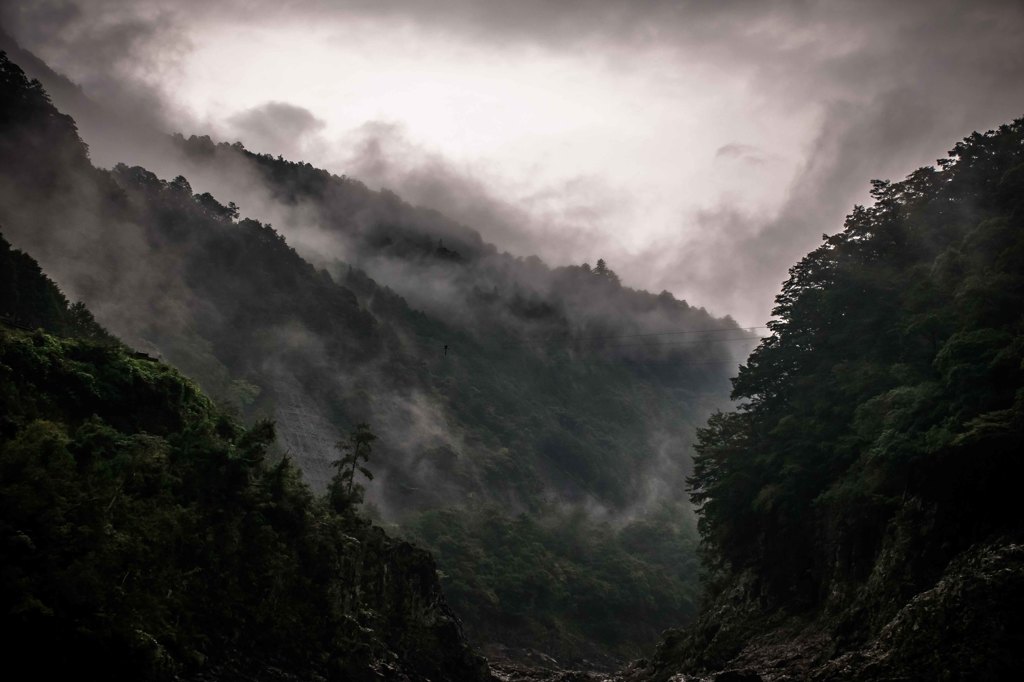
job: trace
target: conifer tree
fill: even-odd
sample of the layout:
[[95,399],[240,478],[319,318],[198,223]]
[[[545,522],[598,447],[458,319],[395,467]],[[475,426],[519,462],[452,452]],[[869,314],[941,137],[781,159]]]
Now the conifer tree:
[[338,470],[330,483],[328,494],[332,506],[339,512],[346,512],[363,500],[364,487],[355,481],[355,475],[357,471],[361,473],[369,480],[373,480],[373,473],[361,463],[367,463],[372,450],[372,444],[377,438],[367,423],[358,423],[346,438],[337,442],[335,446],[341,456],[331,464]]

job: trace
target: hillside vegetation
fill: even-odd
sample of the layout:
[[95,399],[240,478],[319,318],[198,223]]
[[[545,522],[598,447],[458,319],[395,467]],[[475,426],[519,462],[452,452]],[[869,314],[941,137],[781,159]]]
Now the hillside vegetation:
[[[335,443],[363,421],[377,434],[366,487],[366,513],[436,551],[454,605],[476,641],[545,650],[561,658],[619,659],[637,654],[665,627],[692,618],[696,588],[695,523],[683,494],[694,425],[726,400],[727,378],[739,350],[753,343],[751,333],[662,292],[657,295],[627,288],[604,262],[551,269],[536,259],[503,255],[471,229],[339,175],[200,138],[172,141],[197,177],[218,177],[275,218],[280,229],[242,214],[227,197],[199,190],[181,175],[166,180],[141,167],[94,168],[70,118],[56,110],[41,87],[6,59],[0,69],[5,107],[0,122],[0,222],[12,244],[33,254],[72,297],[85,302],[100,322],[128,344],[174,365],[244,423],[273,419],[279,432],[271,457],[289,456],[316,492],[325,491],[334,473]],[[633,628],[617,636],[610,633],[617,606],[654,584],[663,598],[638,602]],[[560,585],[553,595],[531,576],[536,560],[552,565]],[[531,518],[531,541],[504,542],[493,523],[515,535],[521,513]],[[652,529],[682,542],[633,551]],[[576,547],[559,539],[583,527],[594,541]],[[509,559],[480,571],[480,557],[500,555]]]
[[349,506],[312,495],[289,459],[267,459],[275,429],[265,421],[246,429],[216,407],[196,386],[167,365],[127,348],[104,332],[81,304],[71,306],[33,261],[0,238],[0,315],[0,543],[5,548],[0,580],[0,622],[10,667],[45,677],[96,676],[105,679],[166,679],[210,675],[218,679],[293,679],[315,675],[338,680],[379,679],[378,675],[437,680],[487,679],[486,665],[465,645],[458,622],[445,604],[430,555],[375,529]]
[[1024,534],[1018,502],[1024,451],[1024,119],[990,132],[969,136],[934,167],[920,169],[901,182],[874,182],[872,206],[854,208],[843,229],[795,265],[777,300],[771,335],[753,352],[733,383],[740,409],[713,416],[699,434],[691,497],[698,504],[709,600],[695,628],[670,636],[641,677],[666,680],[673,672],[747,668],[777,679],[1010,679],[1020,673],[1024,648]]

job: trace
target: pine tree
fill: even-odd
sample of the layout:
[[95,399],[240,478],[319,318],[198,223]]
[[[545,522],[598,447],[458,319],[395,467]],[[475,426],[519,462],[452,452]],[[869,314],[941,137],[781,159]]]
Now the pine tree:
[[338,469],[329,486],[328,494],[331,505],[339,512],[347,512],[362,501],[364,492],[363,486],[356,482],[355,475],[357,471],[361,473],[369,480],[373,480],[372,472],[362,464],[368,462],[373,443],[378,437],[370,431],[369,424],[359,422],[346,438],[337,442],[335,446],[341,455],[339,459],[332,462],[332,466]]

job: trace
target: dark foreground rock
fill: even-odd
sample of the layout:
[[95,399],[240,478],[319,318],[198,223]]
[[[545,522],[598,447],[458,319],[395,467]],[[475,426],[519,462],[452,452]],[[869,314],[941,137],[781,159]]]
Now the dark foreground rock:
[[491,663],[491,672],[497,681],[504,682],[615,682],[620,679],[616,674],[587,671],[561,669],[557,667],[532,667],[509,663]]
[[623,682],[718,682],[810,680],[987,680],[1014,679],[1024,666],[1024,544],[1001,540],[974,546],[953,560],[935,583],[893,608],[893,615],[864,633],[851,632],[851,611],[784,616],[759,613],[741,593],[741,587],[723,595],[690,630],[668,632],[651,660],[637,662],[616,677]]

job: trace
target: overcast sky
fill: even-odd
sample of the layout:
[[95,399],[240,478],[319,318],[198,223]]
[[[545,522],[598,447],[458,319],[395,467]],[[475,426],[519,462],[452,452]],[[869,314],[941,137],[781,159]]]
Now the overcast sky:
[[409,201],[438,208],[474,227],[503,249],[519,254],[536,253],[551,265],[606,259],[628,285],[672,293],[718,314],[731,314],[745,325],[763,324],[788,267],[841,224],[853,203],[866,201],[870,178],[898,178],[944,154],[958,138],[1024,115],[1024,2],[884,2],[596,0],[294,0],[288,1],[4,0],[0,16],[9,34],[102,101],[130,108],[166,129],[242,140],[249,148],[300,159],[395,190]]

